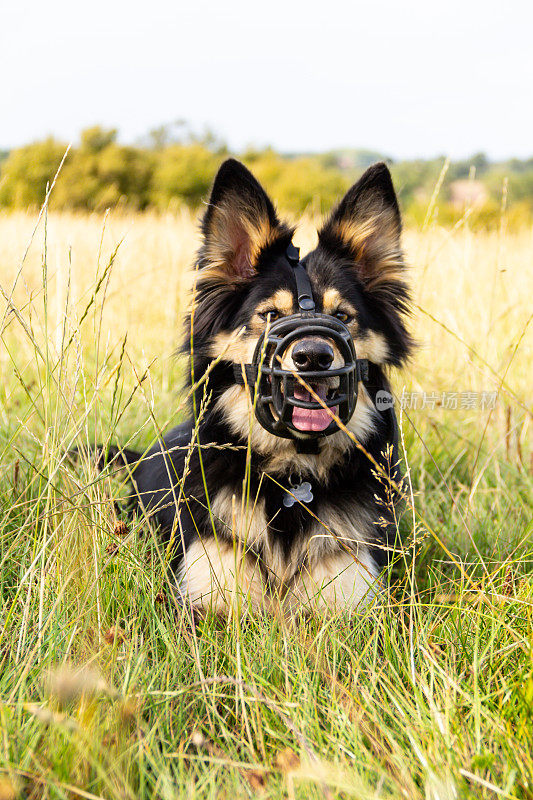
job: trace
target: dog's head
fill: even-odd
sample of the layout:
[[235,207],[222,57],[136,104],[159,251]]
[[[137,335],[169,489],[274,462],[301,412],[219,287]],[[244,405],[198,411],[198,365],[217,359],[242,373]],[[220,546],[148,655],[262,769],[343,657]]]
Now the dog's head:
[[[294,273],[285,255],[294,230],[279,219],[268,195],[249,171],[232,158],[222,165],[216,177],[202,225],[203,242],[199,255],[195,296],[191,318],[196,378],[214,359],[220,359],[220,369],[214,368],[211,386],[216,406],[236,435],[249,436],[251,421],[251,400],[247,390],[236,382],[227,364],[248,364],[267,325],[299,311]],[[370,167],[336,207],[318,233],[318,245],[305,259],[317,311],[342,321],[352,334],[358,358],[366,358],[380,367],[401,365],[410,352],[411,340],[404,323],[409,301],[400,239],[401,223],[398,205],[388,168],[382,163]],[[304,375],[307,370],[334,370],[342,365],[342,356],[334,342],[326,338],[310,336],[296,339],[284,355],[284,367]],[[295,411],[294,426],[303,431],[319,430],[331,421],[324,410],[305,414]],[[364,392],[356,409],[351,427],[360,437],[371,425]],[[289,446],[265,431],[252,431],[252,444],[263,452]],[[335,379],[326,377],[311,387],[324,399],[335,387]]]

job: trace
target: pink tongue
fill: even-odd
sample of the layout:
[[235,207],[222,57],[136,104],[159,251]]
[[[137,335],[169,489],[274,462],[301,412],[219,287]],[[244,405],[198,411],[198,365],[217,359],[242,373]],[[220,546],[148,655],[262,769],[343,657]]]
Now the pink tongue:
[[[292,417],[293,424],[298,430],[305,431],[323,431],[331,424],[332,418],[329,412],[324,409],[306,409],[298,407],[294,407]],[[313,401],[315,400],[308,391],[301,386],[295,386],[294,391],[294,395],[295,399],[305,401]],[[326,400],[327,388],[323,386],[312,387],[318,396],[324,401]],[[330,410],[337,415],[338,407],[334,407]]]

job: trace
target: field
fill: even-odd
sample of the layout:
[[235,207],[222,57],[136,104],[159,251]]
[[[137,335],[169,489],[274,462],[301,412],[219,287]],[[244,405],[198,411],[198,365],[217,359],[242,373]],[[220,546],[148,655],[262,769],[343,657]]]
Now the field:
[[[381,597],[357,616],[305,620],[210,618],[191,626],[173,606],[165,562],[154,532],[143,519],[122,526],[113,501],[125,488],[85,463],[74,471],[65,455],[76,444],[112,441],[141,447],[183,416],[182,365],[174,358],[197,241],[196,220],[187,212],[171,215],[16,214],[0,214],[0,376],[1,619],[0,634],[0,798],[66,798],[297,797],[377,799],[533,798],[533,581],[531,364],[533,356],[531,229],[507,233],[504,218],[494,233],[471,232],[466,223],[448,231],[431,223],[404,236],[414,290],[413,330],[420,345],[409,368],[394,378],[402,429],[403,456],[414,498],[401,521],[404,545]],[[299,227],[296,244],[313,244],[313,219]]]

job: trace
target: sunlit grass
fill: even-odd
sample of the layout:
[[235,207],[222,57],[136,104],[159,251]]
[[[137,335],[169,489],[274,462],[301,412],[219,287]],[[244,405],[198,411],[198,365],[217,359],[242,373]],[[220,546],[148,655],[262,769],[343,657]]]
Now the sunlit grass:
[[[466,224],[452,232],[435,227],[404,234],[414,289],[414,329],[420,346],[409,369],[394,378],[396,391],[417,392],[419,407],[402,413],[405,454],[413,485],[416,529],[410,512],[401,520],[405,549],[381,598],[350,621],[345,617],[305,620],[210,618],[192,627],[174,607],[168,574],[153,531],[142,518],[121,526],[113,501],[122,488],[116,480],[98,476],[87,462],[72,470],[65,453],[76,444],[113,441],[145,446],[158,431],[183,419],[182,368],[174,359],[197,240],[196,220],[184,215],[43,216],[24,261],[37,217],[23,214],[0,215],[0,265],[2,344],[0,349],[2,626],[0,633],[0,797],[174,798],[184,796],[418,798],[532,797],[531,710],[533,699],[531,403],[531,231],[471,233]],[[441,393],[498,392],[495,409],[468,408],[443,409]],[[302,247],[313,243],[313,226],[307,219],[296,235]]]

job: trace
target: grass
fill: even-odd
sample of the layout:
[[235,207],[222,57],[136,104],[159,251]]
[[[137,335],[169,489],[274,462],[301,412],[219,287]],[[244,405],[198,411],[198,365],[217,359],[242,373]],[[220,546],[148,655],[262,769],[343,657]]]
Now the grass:
[[[208,618],[192,628],[172,606],[168,574],[153,531],[142,519],[123,525],[112,502],[121,487],[83,463],[76,473],[66,463],[65,453],[73,444],[113,441],[147,444],[159,430],[182,419],[181,366],[171,357],[177,343],[196,240],[195,221],[186,214],[177,217],[42,215],[9,214],[0,216],[1,329],[0,374],[1,627],[0,632],[0,798],[31,798],[331,797],[428,799],[533,797],[532,709],[533,699],[532,466],[530,462],[532,324],[527,300],[533,295],[532,231],[483,233],[427,227],[404,235],[414,284],[414,327],[420,346],[411,367],[395,379],[396,391],[417,392],[418,408],[406,408],[401,416],[405,460],[412,482],[414,505],[400,520],[405,542],[389,587],[353,620],[342,616],[306,620]],[[441,407],[442,392],[468,392],[498,392],[495,408],[467,408],[467,395],[457,395],[457,409]],[[299,229],[300,245],[312,244],[312,219]]]

